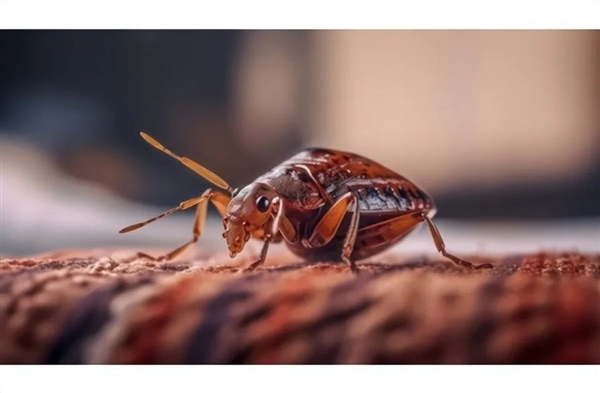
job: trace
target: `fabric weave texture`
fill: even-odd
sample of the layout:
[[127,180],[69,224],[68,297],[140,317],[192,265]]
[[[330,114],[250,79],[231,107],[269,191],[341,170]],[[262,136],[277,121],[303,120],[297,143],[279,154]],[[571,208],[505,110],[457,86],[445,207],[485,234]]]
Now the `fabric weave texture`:
[[228,257],[203,255],[171,262],[157,262],[135,258],[133,251],[95,250],[71,250],[22,259],[5,259],[0,262],[0,364],[174,364],[447,364],[600,363],[600,255],[569,252],[503,256],[471,256],[472,263],[494,263],[494,270],[465,271],[444,259],[390,255],[360,263],[361,274],[354,278],[343,264],[318,263],[306,264],[284,251],[269,257],[265,266],[252,273],[241,273],[238,268],[247,261],[231,262]]

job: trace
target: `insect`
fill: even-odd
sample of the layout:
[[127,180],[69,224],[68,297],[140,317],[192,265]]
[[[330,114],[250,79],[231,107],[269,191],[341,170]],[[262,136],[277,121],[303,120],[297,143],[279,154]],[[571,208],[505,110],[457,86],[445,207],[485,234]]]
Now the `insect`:
[[244,271],[252,271],[263,263],[271,243],[285,242],[292,252],[306,260],[319,261],[342,261],[348,264],[353,273],[359,273],[356,263],[381,252],[403,239],[421,223],[426,222],[438,252],[454,263],[468,269],[492,268],[492,264],[474,265],[447,252],[443,239],[432,219],[437,210],[432,199],[412,182],[372,160],[353,153],[320,148],[305,149],[258,178],[244,188],[234,190],[219,176],[188,158],[179,156],[145,133],[141,133],[142,138],[152,146],[172,157],[219,188],[209,188],[201,195],[182,202],[178,206],[146,221],[134,224],[122,229],[120,233],[130,232],[176,212],[197,206],[192,239],[167,254],[157,258],[140,252],[138,256],[156,260],[171,260],[198,241],[204,228],[209,200],[222,216],[226,242],[232,258],[242,251],[250,238],[264,241],[258,260],[248,266]]

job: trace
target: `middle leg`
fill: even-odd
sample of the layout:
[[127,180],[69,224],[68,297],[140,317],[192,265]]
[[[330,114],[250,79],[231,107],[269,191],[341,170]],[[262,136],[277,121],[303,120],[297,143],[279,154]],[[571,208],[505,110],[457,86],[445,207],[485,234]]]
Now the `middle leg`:
[[323,246],[329,243],[333,238],[337,232],[342,221],[346,215],[351,204],[354,202],[354,207],[352,212],[351,220],[343,243],[341,257],[344,262],[348,265],[353,273],[357,274],[359,271],[354,261],[350,259],[352,253],[357,235],[360,215],[359,212],[359,205],[355,195],[349,192],[336,201],[330,209],[321,219],[314,229],[309,239],[303,241],[303,245],[308,248],[313,248]]

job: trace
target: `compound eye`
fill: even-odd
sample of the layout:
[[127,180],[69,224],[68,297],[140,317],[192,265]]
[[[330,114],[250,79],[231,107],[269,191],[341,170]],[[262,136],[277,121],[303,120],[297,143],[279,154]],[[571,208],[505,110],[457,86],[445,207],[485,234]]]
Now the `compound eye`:
[[270,203],[269,199],[267,197],[263,196],[262,196],[258,198],[257,197],[256,203],[257,209],[261,212],[265,212],[269,209]]

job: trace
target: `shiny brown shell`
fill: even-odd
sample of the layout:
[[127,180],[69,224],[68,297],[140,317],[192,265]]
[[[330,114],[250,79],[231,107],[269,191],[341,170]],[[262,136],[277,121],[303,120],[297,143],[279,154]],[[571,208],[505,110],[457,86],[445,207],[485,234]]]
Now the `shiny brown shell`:
[[[349,209],[334,239],[326,246],[315,248],[306,248],[301,241],[310,237],[314,228],[339,197],[349,192],[356,194],[360,212],[359,228],[351,260],[359,260],[367,258],[386,249],[399,241],[411,232],[422,221],[419,217],[424,214],[432,218],[436,211],[433,200],[421,189],[408,179],[372,160],[356,154],[342,151],[320,148],[309,148],[300,152],[257,179],[254,182],[266,184],[275,190],[284,203],[286,215],[295,228],[299,238],[294,242],[287,242],[290,249],[299,256],[309,260],[322,260],[327,259],[338,260],[347,230],[352,208]],[[386,222],[405,216],[405,225],[391,233],[386,232]]]

